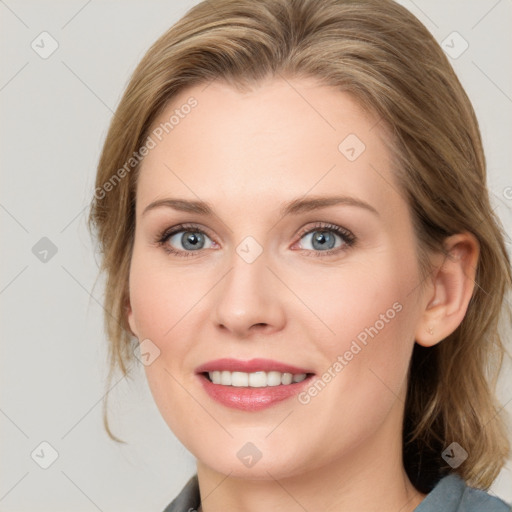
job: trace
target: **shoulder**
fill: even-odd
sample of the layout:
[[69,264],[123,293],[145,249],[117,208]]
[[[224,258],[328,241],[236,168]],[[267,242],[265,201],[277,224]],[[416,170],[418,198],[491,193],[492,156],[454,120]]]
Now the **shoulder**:
[[482,490],[476,489],[466,486],[462,499],[460,512],[475,512],[479,511],[496,512],[512,512],[512,507],[497,497],[493,496]]
[[420,505],[416,508],[414,512],[431,512],[441,510],[448,512],[512,512],[512,507],[500,499],[491,495],[484,491],[470,487],[456,474],[450,474],[442,479],[426,497]]
[[200,496],[197,475],[192,476],[176,498],[167,506],[163,512],[196,512],[200,504]]

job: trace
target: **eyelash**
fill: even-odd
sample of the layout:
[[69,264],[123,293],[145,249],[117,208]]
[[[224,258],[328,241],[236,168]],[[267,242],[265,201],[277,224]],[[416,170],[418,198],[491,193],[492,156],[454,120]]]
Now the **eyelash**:
[[[342,240],[343,246],[323,251],[318,251],[303,249],[306,252],[313,253],[314,257],[326,257],[350,248],[356,243],[356,237],[348,230],[337,225],[323,222],[319,222],[306,230],[301,231],[298,236],[300,241],[306,235],[316,231],[328,231],[336,233]],[[212,239],[204,230],[197,225],[193,224],[180,224],[171,228],[167,228],[157,236],[156,241],[157,245],[163,248],[165,252],[181,257],[192,257],[197,255],[193,253],[199,253],[203,250],[193,251],[187,251],[177,250],[169,246],[167,243],[170,237],[182,231],[190,231],[194,233],[199,233],[207,236]]]

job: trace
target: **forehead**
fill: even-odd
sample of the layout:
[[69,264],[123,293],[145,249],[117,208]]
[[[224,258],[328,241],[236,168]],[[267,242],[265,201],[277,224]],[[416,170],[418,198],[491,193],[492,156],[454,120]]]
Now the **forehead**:
[[149,133],[154,145],[142,162],[137,193],[137,208],[139,212],[147,203],[168,195],[215,202],[238,201],[241,207],[250,204],[266,208],[272,203],[311,193],[317,194],[337,192],[358,196],[383,208],[389,196],[398,192],[392,175],[389,154],[378,119],[363,109],[350,95],[310,79],[273,79],[256,84],[252,89],[242,92],[221,81],[196,85],[180,92],[155,120]]

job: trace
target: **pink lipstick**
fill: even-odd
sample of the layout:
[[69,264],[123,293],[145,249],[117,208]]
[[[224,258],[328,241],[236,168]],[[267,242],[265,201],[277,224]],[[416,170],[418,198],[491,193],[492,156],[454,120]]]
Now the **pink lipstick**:
[[248,361],[225,358],[208,362],[198,367],[196,372],[206,393],[214,400],[228,407],[246,411],[255,411],[264,409],[296,395],[307,385],[314,374],[311,370],[268,359],[252,359]]

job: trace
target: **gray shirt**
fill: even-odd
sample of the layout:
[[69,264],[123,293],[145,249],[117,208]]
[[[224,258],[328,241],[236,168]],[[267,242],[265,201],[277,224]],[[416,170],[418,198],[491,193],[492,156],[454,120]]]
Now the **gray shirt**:
[[[413,512],[512,512],[512,507],[501,500],[483,491],[468,487],[462,479],[456,474],[450,474],[442,479],[416,508]],[[164,512],[196,512],[200,502],[200,496],[197,475],[194,475],[188,482],[177,497],[165,508]]]

